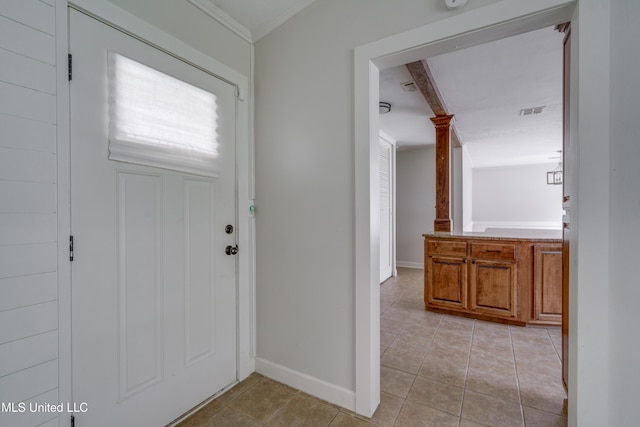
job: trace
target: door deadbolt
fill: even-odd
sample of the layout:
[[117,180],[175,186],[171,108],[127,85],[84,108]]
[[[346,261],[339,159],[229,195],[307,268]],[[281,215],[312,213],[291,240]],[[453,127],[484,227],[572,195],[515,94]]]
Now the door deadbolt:
[[228,255],[236,255],[238,252],[238,247],[237,245],[233,246],[230,245],[226,247],[225,252]]
[[225,229],[226,234],[232,234],[234,230],[234,227],[230,224],[226,226]]

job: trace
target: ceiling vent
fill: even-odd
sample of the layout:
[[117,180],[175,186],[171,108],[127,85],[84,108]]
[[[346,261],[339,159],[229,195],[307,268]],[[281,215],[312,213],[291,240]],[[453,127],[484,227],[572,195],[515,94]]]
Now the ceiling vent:
[[535,107],[527,108],[520,110],[520,116],[525,116],[541,114],[547,107],[548,106],[539,106]]
[[413,81],[409,81],[400,84],[403,91],[408,92],[414,92],[418,90],[416,83]]

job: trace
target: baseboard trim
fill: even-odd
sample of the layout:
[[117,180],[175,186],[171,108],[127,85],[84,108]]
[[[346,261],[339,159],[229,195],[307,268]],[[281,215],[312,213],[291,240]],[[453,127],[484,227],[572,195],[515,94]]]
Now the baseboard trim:
[[401,261],[397,261],[396,264],[397,267],[411,268],[418,269],[424,269],[424,265],[423,263],[409,262]]
[[355,392],[329,383],[309,375],[302,373],[293,370],[260,358],[256,358],[256,372],[257,372],[267,377],[297,389],[326,401],[340,406],[355,412]]

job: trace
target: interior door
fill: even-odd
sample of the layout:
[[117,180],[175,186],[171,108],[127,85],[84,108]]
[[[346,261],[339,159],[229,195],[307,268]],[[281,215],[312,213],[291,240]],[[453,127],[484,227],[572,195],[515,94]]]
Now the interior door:
[[395,236],[394,237],[395,225],[393,217],[394,213],[393,180],[393,159],[394,145],[383,138],[379,138],[380,152],[380,281],[381,283],[393,275],[395,260],[394,250]]
[[[236,380],[236,258],[225,253],[225,247],[235,245],[235,233],[225,228],[236,223],[235,166],[235,90],[232,86],[84,14],[70,10],[70,51],[73,56],[74,73],[70,86],[71,120],[71,224],[75,247],[72,269],[72,389],[74,402],[86,402],[86,412],[75,414],[80,426],[162,426]],[[222,169],[219,178],[207,178],[169,170],[108,160],[107,49],[113,51],[215,94],[219,99],[218,130],[222,146]]]

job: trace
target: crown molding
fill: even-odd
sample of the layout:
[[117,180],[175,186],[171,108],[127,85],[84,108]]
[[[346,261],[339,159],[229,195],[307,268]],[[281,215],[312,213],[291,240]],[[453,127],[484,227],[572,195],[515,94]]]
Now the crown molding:
[[220,8],[214,4],[212,0],[186,0],[190,3],[239,36],[249,43],[253,43],[254,42],[251,31],[234,19]]
[[255,42],[277,28],[289,19],[313,3],[316,0],[303,0],[298,2],[293,6],[284,10],[281,14],[253,30],[253,41]]

